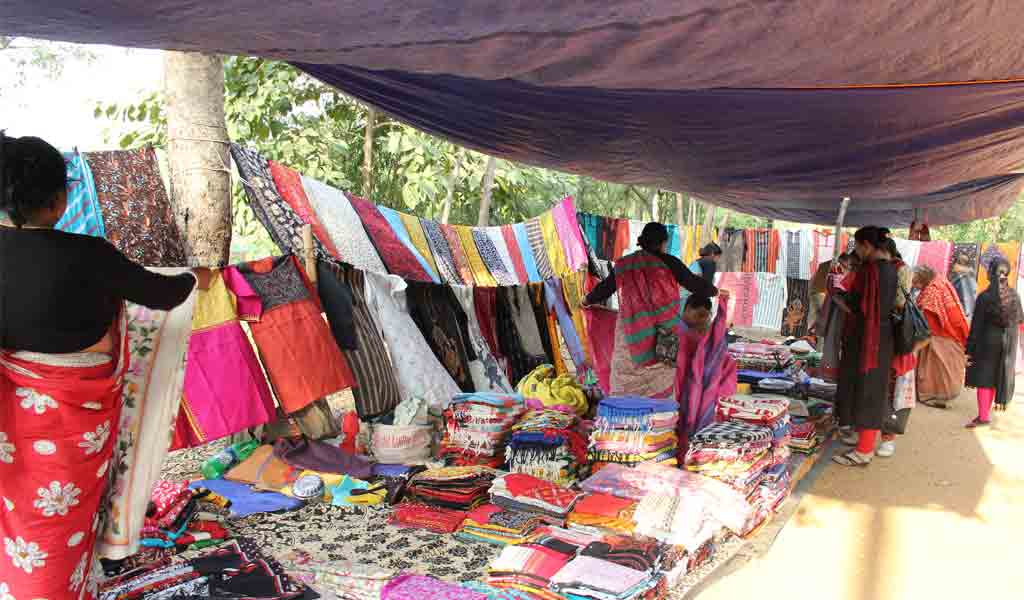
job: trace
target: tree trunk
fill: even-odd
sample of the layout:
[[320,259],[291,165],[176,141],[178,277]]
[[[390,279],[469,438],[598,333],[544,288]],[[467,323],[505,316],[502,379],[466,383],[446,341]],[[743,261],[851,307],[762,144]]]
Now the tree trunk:
[[692,227],[696,225],[697,217],[697,200],[693,196],[689,196],[689,201],[688,216],[687,225]]
[[484,171],[484,175],[483,188],[480,192],[480,211],[477,215],[476,220],[477,227],[486,227],[490,224],[491,216],[491,194],[494,190],[494,176],[498,166],[498,159],[491,156],[487,158],[487,167]]
[[223,266],[229,261],[231,240],[231,189],[229,151],[224,109],[224,75],[222,59],[218,56],[195,53],[167,51],[164,58],[167,117],[167,144],[172,204],[176,221],[184,239],[188,261],[194,266]]
[[459,174],[461,164],[462,154],[461,150],[457,150],[455,163],[449,177],[448,182],[446,195],[444,203],[440,222],[444,224],[448,224],[453,197],[454,190]]
[[371,199],[373,184],[373,157],[374,135],[377,116],[377,111],[370,106],[367,110],[366,127],[364,135],[363,160],[362,172],[363,176],[363,189],[362,193],[363,197],[369,200]]
[[651,194],[649,202],[650,209],[650,213],[651,221],[655,222],[659,221],[659,199],[660,195],[658,189],[654,189]]

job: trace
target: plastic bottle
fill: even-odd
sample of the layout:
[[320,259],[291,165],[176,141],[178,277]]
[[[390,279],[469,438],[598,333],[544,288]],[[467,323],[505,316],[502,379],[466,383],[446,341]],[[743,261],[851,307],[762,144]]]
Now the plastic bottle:
[[204,462],[201,467],[201,471],[205,479],[220,479],[232,467],[237,463],[242,461],[249,457],[260,444],[255,439],[231,445]]

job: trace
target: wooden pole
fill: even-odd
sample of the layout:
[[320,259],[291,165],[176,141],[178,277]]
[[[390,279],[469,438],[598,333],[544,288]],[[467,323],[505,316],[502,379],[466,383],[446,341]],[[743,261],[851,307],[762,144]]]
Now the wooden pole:
[[307,224],[302,227],[303,253],[304,263],[308,278],[315,284],[317,281],[317,262],[313,240],[313,234],[311,225]]
[[655,222],[659,221],[659,189],[654,189],[651,194],[649,202],[650,206],[650,211],[651,221]]
[[845,196],[842,200],[839,211],[835,229],[834,248],[834,254],[833,259],[837,259],[843,249],[841,249],[841,234],[850,198]]
[[492,195],[496,173],[496,159],[489,156],[482,183],[482,195],[478,215],[478,219],[477,226],[482,227],[489,225],[489,217]]

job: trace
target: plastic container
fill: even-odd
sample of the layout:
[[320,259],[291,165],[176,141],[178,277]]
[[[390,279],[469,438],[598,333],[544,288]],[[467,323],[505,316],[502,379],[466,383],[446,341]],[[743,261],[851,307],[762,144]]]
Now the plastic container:
[[204,462],[200,469],[205,479],[221,479],[225,473],[236,464],[248,458],[260,445],[258,441],[254,440],[250,440],[245,442],[241,442],[231,445]]

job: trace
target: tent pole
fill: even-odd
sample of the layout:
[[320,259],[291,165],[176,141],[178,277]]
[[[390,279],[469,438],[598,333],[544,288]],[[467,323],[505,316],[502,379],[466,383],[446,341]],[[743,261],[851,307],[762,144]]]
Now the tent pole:
[[841,234],[850,198],[848,197],[844,197],[841,203],[835,228],[834,247],[834,254],[833,259],[838,259],[838,257],[844,249],[841,250]]
[[304,266],[306,271],[307,276],[312,283],[317,284],[317,276],[316,257],[314,248],[312,226],[308,224],[302,227],[303,251]]

